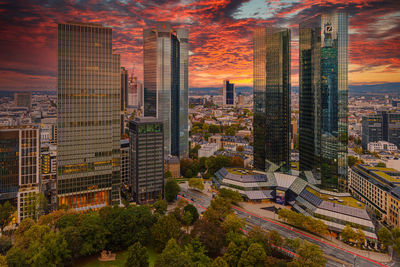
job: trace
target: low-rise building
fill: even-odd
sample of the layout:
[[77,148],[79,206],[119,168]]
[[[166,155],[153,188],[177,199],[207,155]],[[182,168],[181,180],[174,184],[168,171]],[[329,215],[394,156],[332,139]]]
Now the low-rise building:
[[201,146],[201,147],[198,151],[198,158],[204,157],[208,157],[213,156],[215,152],[219,149],[219,145],[216,143],[208,143],[206,144]]
[[373,152],[388,152],[397,151],[397,146],[391,143],[384,141],[380,141],[376,142],[372,142],[368,143],[368,151]]
[[180,161],[178,157],[177,156],[169,155],[165,157],[164,162],[164,170],[165,172],[170,171],[172,176],[172,177],[177,178],[181,176],[180,173]]
[[351,168],[349,172],[349,179],[348,183],[350,192],[357,198],[366,203],[367,206],[372,210],[378,211],[384,221],[391,227],[399,227],[400,225],[399,209],[400,199],[400,171],[392,168],[378,167],[360,164]]

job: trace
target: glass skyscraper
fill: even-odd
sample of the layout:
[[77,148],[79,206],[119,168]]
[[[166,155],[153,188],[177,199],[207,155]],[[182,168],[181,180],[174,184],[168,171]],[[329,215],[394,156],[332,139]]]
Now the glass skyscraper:
[[322,188],[338,188],[344,191],[347,187],[347,144],[348,140],[347,119],[348,75],[348,14],[341,12],[322,14],[300,24],[299,29],[299,65],[300,111],[299,134],[300,171],[311,171],[321,178]]
[[182,157],[188,157],[188,29],[180,29],[174,30],[169,22],[158,22],[155,28],[143,29],[144,76],[144,116],[158,117],[163,122],[164,128],[164,149],[166,153]]
[[234,84],[229,82],[229,80],[224,80],[223,83],[222,93],[223,99],[223,105],[226,106],[233,106],[235,103],[235,86]]
[[255,29],[253,39],[254,46],[253,61],[254,119],[253,123],[254,135],[254,168],[264,171],[276,171],[274,170],[288,171],[290,167],[289,157],[290,139],[289,141],[290,126],[290,30],[277,28],[268,27]]
[[121,183],[120,168],[120,137],[121,81],[120,58],[112,52],[112,29],[98,24],[74,23],[58,24],[58,45],[57,126],[58,133],[57,138],[58,149],[57,153],[57,184],[58,206],[65,205],[77,210],[96,209],[107,205],[120,203],[120,187]]

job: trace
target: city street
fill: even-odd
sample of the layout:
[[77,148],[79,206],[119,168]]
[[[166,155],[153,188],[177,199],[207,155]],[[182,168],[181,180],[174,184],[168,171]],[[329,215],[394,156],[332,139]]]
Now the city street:
[[[343,266],[343,262],[347,263],[346,266],[395,266],[394,263],[383,264],[367,258],[365,257],[338,247],[325,241],[307,234],[303,233],[283,224],[259,216],[237,207],[233,207],[239,217],[244,218],[247,222],[261,227],[267,230],[275,230],[280,233],[282,237],[292,239],[299,238],[313,243],[319,245],[327,256],[327,266]],[[210,204],[210,199],[207,195],[184,188],[182,188],[181,195],[191,202],[193,201],[199,212],[204,211]],[[333,259],[339,259],[336,261]]]

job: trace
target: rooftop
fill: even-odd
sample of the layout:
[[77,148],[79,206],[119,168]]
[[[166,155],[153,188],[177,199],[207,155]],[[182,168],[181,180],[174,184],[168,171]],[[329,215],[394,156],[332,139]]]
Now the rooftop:
[[[333,203],[333,206],[337,205],[336,204],[350,207],[360,209],[364,209],[365,205],[364,203],[360,202],[354,198],[350,196],[342,196],[338,197],[333,194],[332,195],[324,193],[319,192],[307,185],[306,190],[319,198],[323,201],[330,202],[328,203]],[[328,205],[332,205],[330,204],[325,204]],[[318,205],[321,204],[320,202]]]

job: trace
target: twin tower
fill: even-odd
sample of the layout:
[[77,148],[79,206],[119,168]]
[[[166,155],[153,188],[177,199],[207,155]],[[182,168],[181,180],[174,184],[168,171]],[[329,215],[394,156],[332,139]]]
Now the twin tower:
[[[347,115],[348,83],[348,14],[340,12],[328,14],[322,14],[300,23],[299,28],[299,142],[300,170],[306,175],[312,175],[320,181],[323,188],[338,188],[345,191],[347,184],[347,146],[348,138]],[[257,28],[254,33],[254,62],[253,66],[254,90],[254,168],[266,171],[274,171],[278,170],[286,172],[290,170],[290,140],[291,112],[290,108],[291,86],[291,33],[289,29],[271,28]]]

